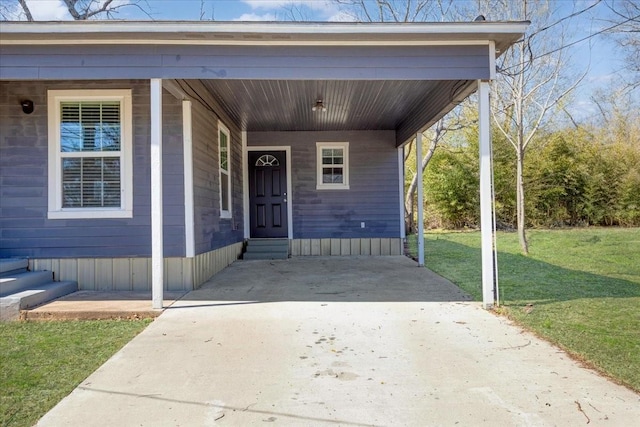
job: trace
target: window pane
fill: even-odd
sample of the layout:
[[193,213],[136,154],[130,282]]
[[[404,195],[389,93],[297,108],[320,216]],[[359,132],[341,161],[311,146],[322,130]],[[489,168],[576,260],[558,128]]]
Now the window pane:
[[62,152],[103,151],[119,151],[121,140],[120,105],[118,101],[103,102],[64,102],[60,103],[61,111],[61,128],[60,139]]
[[228,175],[224,174],[220,174],[221,182],[221,197],[222,201],[221,208],[226,211],[230,211],[230,199],[229,184]]
[[95,207],[121,207],[120,158],[92,158],[62,158],[63,181],[62,185],[63,199],[62,206],[66,208]]
[[224,170],[224,171],[228,171],[228,144],[227,135],[223,132],[219,132],[220,158],[220,168]]
[[322,173],[322,183],[343,183],[343,168],[323,168]]
[[322,165],[341,165],[344,163],[343,156],[343,149],[340,148],[336,149],[322,149]]

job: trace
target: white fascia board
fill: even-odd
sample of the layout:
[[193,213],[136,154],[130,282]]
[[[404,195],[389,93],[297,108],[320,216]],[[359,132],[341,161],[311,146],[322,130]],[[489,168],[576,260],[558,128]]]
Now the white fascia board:
[[84,21],[66,21],[62,22],[13,22],[3,23],[0,40],[0,44],[69,44],[73,43],[112,44],[180,44],[241,45],[318,45],[338,43],[356,45],[385,42],[396,44],[467,44],[471,42],[494,40],[513,44],[528,28],[529,22],[462,22],[440,23],[327,23],[251,22],[210,22],[194,21],[190,22]]

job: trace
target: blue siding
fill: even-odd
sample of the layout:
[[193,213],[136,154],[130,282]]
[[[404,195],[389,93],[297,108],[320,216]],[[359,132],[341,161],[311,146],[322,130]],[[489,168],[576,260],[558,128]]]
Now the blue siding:
[[[348,132],[248,132],[248,143],[249,147],[260,146],[291,146],[292,170],[293,236],[295,238],[377,238],[400,237],[400,217],[397,150],[395,146],[395,131],[351,131]],[[349,142],[349,190],[316,190],[316,142]],[[361,228],[361,222],[365,222],[365,228]]]
[[1,46],[0,51],[3,59],[0,68],[0,79],[83,79],[144,78],[158,77],[165,78],[224,79],[358,79],[381,80],[460,80],[489,79],[488,45],[456,46],[337,46],[333,47],[319,46],[294,47],[290,46],[114,46],[78,46]]
[[[77,82],[6,82],[0,84],[0,257],[21,256],[38,258],[91,257],[125,257],[150,256],[150,168],[149,81]],[[99,88],[131,88],[133,96],[133,153],[134,217],[130,219],[60,220],[47,220],[48,174],[47,89],[95,89]],[[165,256],[184,256],[184,207],[181,103],[168,94],[164,95],[163,123],[164,201],[165,205],[164,226]],[[35,101],[35,112],[30,115],[23,114],[18,101],[25,98]]]
[[241,135],[237,126],[226,117],[221,119],[230,132],[231,164],[231,170],[232,218],[220,218],[218,123],[219,117],[199,103],[194,101],[192,105],[194,207],[195,246],[196,254],[203,253],[242,241],[244,237],[243,228],[242,173],[242,154]]

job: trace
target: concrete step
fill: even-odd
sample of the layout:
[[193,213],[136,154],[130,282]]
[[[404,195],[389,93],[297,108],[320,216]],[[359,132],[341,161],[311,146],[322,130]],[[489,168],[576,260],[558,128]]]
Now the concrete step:
[[250,247],[271,246],[284,247],[288,248],[289,244],[288,239],[249,239],[246,246]]
[[288,259],[288,253],[276,253],[272,252],[264,253],[250,253],[248,252],[243,254],[243,260],[261,260],[284,259]]
[[20,310],[31,308],[60,297],[77,291],[78,287],[77,282],[67,281],[51,282],[30,287],[15,293],[0,298],[0,321],[8,321],[17,320],[20,315]]
[[10,258],[0,259],[0,277],[4,277],[6,275],[16,274],[19,272],[24,272],[28,267],[28,259]]
[[1,278],[0,279],[0,297],[2,297],[27,289],[48,283],[53,281],[53,273],[50,271],[37,271],[35,272],[20,272],[17,274],[7,275]]
[[249,239],[243,257],[244,260],[258,260],[281,259],[287,259],[289,254],[289,243],[288,239]]
[[275,252],[281,252],[288,253],[288,246],[276,245],[260,245],[258,246],[247,246],[246,252],[256,253]]

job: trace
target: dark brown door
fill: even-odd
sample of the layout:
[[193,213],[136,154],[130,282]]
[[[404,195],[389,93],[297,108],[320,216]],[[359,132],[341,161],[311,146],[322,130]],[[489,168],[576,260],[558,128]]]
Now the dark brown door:
[[248,156],[249,166],[249,181],[251,237],[258,238],[288,238],[287,199],[286,152],[282,151],[250,151]]

